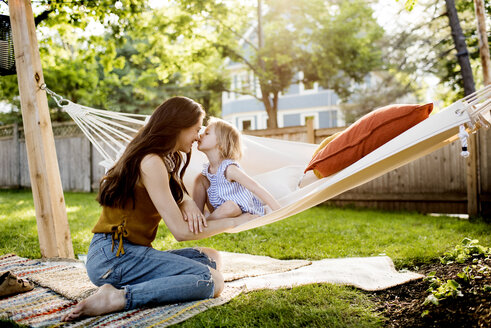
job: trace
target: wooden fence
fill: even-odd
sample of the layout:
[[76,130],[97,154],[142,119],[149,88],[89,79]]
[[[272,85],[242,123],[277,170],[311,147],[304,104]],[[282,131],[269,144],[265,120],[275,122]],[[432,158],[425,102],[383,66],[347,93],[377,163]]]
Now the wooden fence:
[[[428,213],[467,213],[466,174],[466,160],[460,156],[460,142],[455,142],[422,158],[390,172],[361,186],[346,192],[329,201],[329,203],[340,205],[352,204],[360,207],[371,207],[390,210],[407,210]],[[100,179],[104,173],[104,169],[98,164],[102,158],[74,123],[65,123],[61,124],[53,124],[53,128],[62,184],[65,191],[80,191],[87,192],[96,190]],[[0,127],[0,187],[9,188],[30,187],[27,157],[22,128],[14,126]],[[484,130],[479,132],[480,146],[480,157],[479,200],[483,215],[487,217],[491,217],[491,171],[488,164],[491,160],[491,131]],[[314,130],[303,126],[266,130],[245,131],[245,134],[289,140],[320,143],[324,138],[343,129],[335,128]]]
[[[77,191],[88,192],[97,190],[100,178],[104,175],[104,168],[98,164],[103,159],[79,129],[75,123],[61,123],[63,124],[52,123],[55,140],[55,144],[63,189],[65,191]],[[30,179],[27,160],[27,152],[22,127],[17,128],[15,125],[0,127],[0,188],[17,188],[30,187]]]

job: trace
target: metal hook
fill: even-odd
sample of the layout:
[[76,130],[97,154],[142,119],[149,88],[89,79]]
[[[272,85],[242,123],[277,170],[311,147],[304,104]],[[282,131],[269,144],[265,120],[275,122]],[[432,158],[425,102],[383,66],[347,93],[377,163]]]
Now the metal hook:
[[47,87],[45,83],[43,83],[40,87],[40,89],[45,90],[54,100],[58,106],[62,108],[68,105],[69,103],[69,101],[61,96],[57,94],[48,88]]

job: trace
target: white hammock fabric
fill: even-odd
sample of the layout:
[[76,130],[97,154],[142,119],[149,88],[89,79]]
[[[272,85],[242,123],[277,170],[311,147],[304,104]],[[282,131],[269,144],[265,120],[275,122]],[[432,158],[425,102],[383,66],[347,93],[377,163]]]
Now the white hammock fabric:
[[[243,169],[269,191],[278,200],[282,207],[278,210],[252,220],[229,231],[234,233],[254,228],[284,219],[323,202],[432,152],[459,138],[459,126],[465,125],[467,131],[473,132],[482,127],[489,128],[491,120],[491,84],[484,88],[440,111],[380,147],[348,167],[326,178],[318,179],[311,172],[304,175],[303,172],[318,145],[243,135],[245,147],[244,156],[240,163]],[[137,127],[145,124],[148,116],[121,113],[95,109],[73,103],[60,97],[57,102],[75,121],[104,159],[101,163],[107,170],[118,159],[131,139],[131,135],[137,132]],[[186,187],[191,191],[194,179],[202,170],[203,164],[207,162],[206,156],[194,147],[191,160],[184,181]],[[466,130],[460,132],[461,139],[464,146]],[[47,89],[48,93],[59,97]]]

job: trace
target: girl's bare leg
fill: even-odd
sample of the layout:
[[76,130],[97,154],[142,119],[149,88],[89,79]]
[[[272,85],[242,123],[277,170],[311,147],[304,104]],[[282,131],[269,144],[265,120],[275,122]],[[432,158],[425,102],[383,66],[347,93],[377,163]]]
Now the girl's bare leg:
[[124,289],[118,289],[109,284],[105,284],[99,288],[97,292],[77,304],[73,310],[69,313],[64,315],[61,320],[64,321],[71,321],[84,316],[96,316],[119,311],[124,309],[126,301]]
[[207,188],[208,190],[210,184],[207,178],[201,174],[199,174],[195,180],[195,181],[192,193],[192,197],[199,209],[202,213],[204,212],[204,208],[207,201]]
[[214,210],[207,218],[207,220],[214,220],[219,219],[236,217],[242,214],[242,211],[238,205],[233,201],[227,201],[221,205]]

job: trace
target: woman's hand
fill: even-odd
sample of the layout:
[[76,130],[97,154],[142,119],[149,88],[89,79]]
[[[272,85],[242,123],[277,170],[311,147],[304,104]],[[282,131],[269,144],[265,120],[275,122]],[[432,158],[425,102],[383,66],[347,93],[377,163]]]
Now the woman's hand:
[[188,222],[189,231],[196,234],[203,231],[203,227],[207,227],[207,222],[205,217],[196,204],[192,199],[184,199],[180,205],[181,212],[184,220]]

